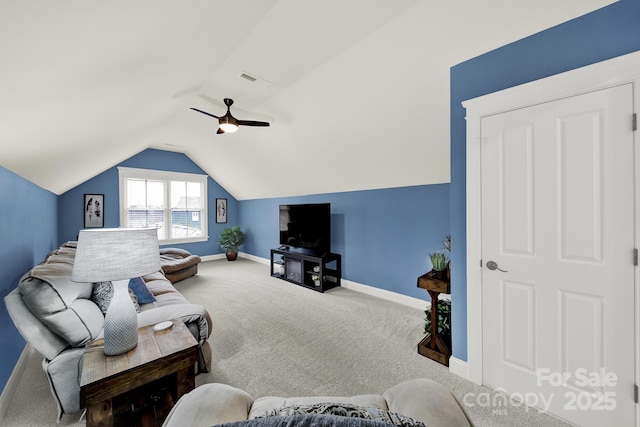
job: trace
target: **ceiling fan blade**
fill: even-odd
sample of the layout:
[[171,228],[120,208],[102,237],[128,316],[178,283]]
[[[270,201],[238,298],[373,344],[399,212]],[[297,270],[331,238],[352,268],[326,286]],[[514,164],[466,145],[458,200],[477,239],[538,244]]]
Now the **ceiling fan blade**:
[[249,126],[256,126],[267,127],[271,125],[267,122],[258,121],[244,120],[237,120],[238,124],[238,125]]
[[[276,118],[272,116],[255,111],[243,109],[234,103],[233,106],[234,112],[240,116],[248,117],[252,117],[257,116],[257,118],[267,122],[272,123],[276,122]],[[218,99],[202,93],[201,93],[196,96],[210,103],[216,107],[222,108],[226,108],[226,106],[223,102]]]
[[200,110],[196,108],[190,108],[193,110],[209,116],[214,118],[219,119],[219,117],[210,113]]

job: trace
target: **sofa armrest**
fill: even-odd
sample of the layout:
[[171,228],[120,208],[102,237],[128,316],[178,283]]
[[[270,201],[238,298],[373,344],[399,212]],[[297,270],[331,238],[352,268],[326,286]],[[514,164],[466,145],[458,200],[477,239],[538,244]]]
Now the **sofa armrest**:
[[17,287],[4,298],[7,310],[15,326],[24,339],[38,351],[44,357],[49,360],[53,359],[61,352],[69,346],[66,341],[54,333],[47,327],[35,316],[31,312],[25,305]]
[[406,381],[392,387],[383,393],[390,411],[397,412],[423,422],[430,427],[440,426],[447,427],[461,426],[468,427],[473,425],[466,413],[453,394],[447,388],[432,380],[423,378]]
[[212,321],[208,312],[203,306],[196,304],[167,304],[169,305],[160,306],[150,309],[142,311],[138,314],[138,327],[153,325],[160,322],[176,318],[181,318],[193,334],[194,332],[193,327],[197,327],[197,337],[195,333],[194,336],[200,345],[209,338],[212,328]]
[[163,423],[163,427],[180,427],[184,426],[199,427],[205,427],[228,422],[247,420],[249,412],[253,402],[253,398],[248,393],[228,385],[216,383],[211,383],[199,387],[181,397],[173,408]]

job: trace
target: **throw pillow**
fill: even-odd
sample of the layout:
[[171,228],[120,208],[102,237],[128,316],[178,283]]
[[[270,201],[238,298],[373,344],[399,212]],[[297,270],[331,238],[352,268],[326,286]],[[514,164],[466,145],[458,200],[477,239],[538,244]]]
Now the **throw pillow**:
[[389,424],[402,427],[425,427],[424,423],[413,419],[407,416],[394,412],[372,407],[366,407],[348,404],[328,403],[319,403],[308,405],[296,405],[288,406],[272,409],[257,417],[284,416],[316,414],[361,418],[376,421],[380,421]]
[[390,427],[389,423],[373,420],[360,418],[318,414],[307,414],[309,415],[279,416],[255,418],[249,420],[233,421],[215,425],[215,427]]
[[137,277],[130,279],[128,287],[134,292],[137,297],[139,304],[144,304],[151,303],[156,301],[156,299],[146,285],[142,277]]
[[[92,300],[100,309],[104,315],[106,312],[111,301],[113,294],[113,286],[111,282],[107,281],[108,282],[98,282],[94,284],[92,295]],[[140,308],[137,297],[133,290],[129,289],[129,294],[136,309],[136,312],[140,312]]]

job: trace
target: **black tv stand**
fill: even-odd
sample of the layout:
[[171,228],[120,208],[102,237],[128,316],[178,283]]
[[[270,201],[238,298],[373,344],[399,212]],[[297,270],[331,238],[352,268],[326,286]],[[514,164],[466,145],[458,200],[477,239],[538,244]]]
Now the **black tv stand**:
[[[321,255],[315,255],[293,251],[288,248],[284,249],[281,247],[277,249],[271,249],[270,260],[270,273],[272,277],[276,277],[307,288],[322,292],[340,286],[341,276],[341,254],[329,253]],[[317,277],[316,281],[313,280]]]

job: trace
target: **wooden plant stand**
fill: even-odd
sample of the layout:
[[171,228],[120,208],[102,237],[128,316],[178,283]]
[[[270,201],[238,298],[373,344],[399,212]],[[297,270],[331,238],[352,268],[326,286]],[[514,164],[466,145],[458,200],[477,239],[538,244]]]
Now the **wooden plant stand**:
[[431,320],[430,333],[422,340],[418,344],[418,353],[422,355],[438,362],[449,367],[449,359],[451,355],[451,351],[437,331],[438,323],[438,297],[440,293],[450,294],[450,280],[437,277],[433,270],[419,277],[417,281],[417,286],[428,291],[431,298]]

